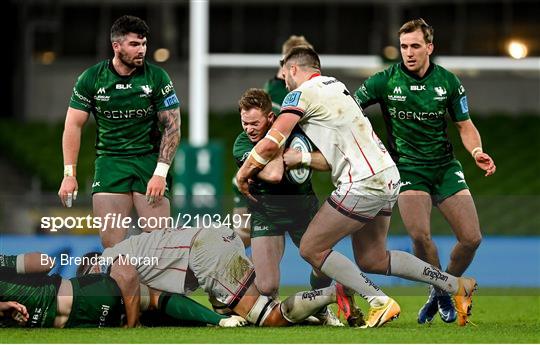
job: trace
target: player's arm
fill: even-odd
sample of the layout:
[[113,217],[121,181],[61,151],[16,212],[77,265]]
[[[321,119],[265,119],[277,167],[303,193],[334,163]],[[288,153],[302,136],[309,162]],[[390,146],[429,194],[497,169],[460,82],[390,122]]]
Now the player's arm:
[[277,118],[272,127],[264,138],[258,142],[251,152],[249,156],[239,170],[236,176],[239,190],[246,196],[255,201],[257,200],[249,193],[248,180],[261,170],[277,155],[296,124],[300,120],[299,116],[293,113],[284,112]]
[[283,151],[283,147],[281,147],[279,152],[274,157],[257,175],[258,178],[266,182],[273,184],[277,184],[281,182],[284,172],[284,163],[282,155]]
[[328,171],[332,169],[320,151],[306,152],[302,152],[295,149],[289,149],[284,152],[283,156],[283,160],[285,164],[287,169],[293,169],[298,168],[303,166],[311,168],[318,171]]
[[179,144],[181,135],[180,128],[180,122],[181,120],[179,107],[171,109],[158,111],[158,119],[163,128],[158,160],[156,168],[152,177],[149,181],[147,187],[146,195],[150,202],[159,201],[163,196],[165,192],[166,182],[166,177],[171,163],[176,153],[177,148]]
[[140,281],[135,266],[128,263],[120,263],[119,258],[111,265],[110,277],[115,280],[121,292],[122,298],[123,298],[126,312],[126,327],[134,327],[139,326],[139,317],[141,304],[140,299]]
[[478,167],[487,172],[486,173],[485,176],[489,176],[496,172],[496,167],[493,160],[487,153],[483,152],[480,134],[475,126],[472,121],[473,120],[468,119],[463,121],[455,122],[457,128],[459,132],[463,145],[472,156],[476,163]]
[[85,111],[69,107],[68,107],[62,139],[62,146],[64,166],[64,177],[58,193],[61,201],[64,206],[71,207],[71,198],[75,201],[78,188],[78,184],[76,178],[76,168],[80,147],[82,128],[89,118],[89,113]]

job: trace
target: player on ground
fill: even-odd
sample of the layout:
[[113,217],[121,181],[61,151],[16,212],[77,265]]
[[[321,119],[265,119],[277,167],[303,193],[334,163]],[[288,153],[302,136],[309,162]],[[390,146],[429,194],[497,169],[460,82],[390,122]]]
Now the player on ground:
[[[420,18],[403,24],[398,34],[403,62],[392,66],[372,76],[356,91],[355,95],[363,108],[375,103],[380,104],[388,132],[390,152],[400,172],[402,182],[398,203],[402,218],[412,240],[415,256],[437,267],[441,267],[436,246],[431,237],[430,220],[432,205],[437,206],[452,228],[457,238],[446,271],[455,276],[461,276],[472,261],[482,238],[477,214],[473,199],[466,183],[461,163],[455,159],[446,131],[447,121],[445,117],[448,113],[459,131],[463,145],[470,152],[478,167],[485,171],[487,176],[492,175],[497,168],[489,155],[483,152],[480,135],[470,118],[466,93],[460,81],[455,75],[429,60],[433,50],[433,28]],[[431,322],[438,310],[442,320],[446,322],[454,322],[457,316],[450,296],[445,292],[432,286],[428,300],[418,313],[418,323]],[[459,324],[465,322],[460,315]]]
[[[82,73],[75,84],[67,113],[63,135],[64,177],[59,192],[62,203],[69,207],[77,192],[76,167],[81,137],[81,130],[91,112],[95,115],[97,130],[95,173],[92,188],[94,217],[103,217],[109,213],[128,216],[134,206],[140,217],[168,217],[170,213],[170,190],[172,183],[169,168],[180,140],[180,116],[179,103],[171,80],[163,69],[145,61],[148,27],[142,19],[131,16],[123,16],[115,21],[111,29],[111,39],[114,57],[96,64]],[[103,246],[108,247],[120,241],[125,237],[127,229],[111,227],[100,231]]]
[[116,281],[122,293],[126,308],[127,326],[132,327],[138,325],[140,304],[139,282],[153,289],[170,293],[185,294],[193,291],[200,286],[209,296],[251,323],[260,326],[285,326],[302,321],[328,304],[339,302],[345,309],[349,324],[353,325],[363,325],[362,313],[354,304],[354,296],[340,286],[331,286],[326,288],[303,292],[288,298],[282,303],[271,297],[261,295],[254,284],[255,276],[253,265],[246,256],[243,244],[235,232],[228,227],[213,226],[206,228],[165,229],[133,236],[104,251],[98,264],[82,269],[86,272],[109,272]]
[[[275,159],[259,172],[253,180],[251,187],[253,194],[258,195],[259,199],[256,203],[248,201],[248,211],[251,215],[251,232],[252,259],[257,274],[256,283],[257,288],[262,295],[269,296],[278,296],[280,277],[280,264],[285,248],[285,233],[288,232],[295,245],[299,246],[300,240],[311,219],[317,211],[319,203],[313,191],[310,177],[300,184],[290,181],[284,175],[284,164],[281,155],[277,155]],[[275,119],[270,98],[263,89],[248,89],[238,101],[241,120],[244,131],[238,135],[233,148],[233,155],[239,167],[244,163],[253,148],[267,133]],[[330,170],[327,162],[319,151],[304,153],[303,165],[318,170]],[[310,282],[313,289],[327,287],[332,283],[331,279],[319,272],[311,271]],[[324,308],[321,312],[316,315],[325,324],[342,326],[342,324],[328,308]]]
[[[41,265],[43,253],[19,254],[20,259],[27,267],[26,274],[15,273],[16,265],[10,264],[0,268],[0,316],[12,317],[20,326],[65,328],[82,327],[107,327],[120,326],[125,312],[120,291],[114,279],[106,274],[89,274],[67,280],[56,274],[51,276],[39,273],[47,272],[53,267],[50,259],[46,265]],[[140,310],[146,312],[152,310],[157,311],[159,316],[164,315],[174,320],[172,324],[177,325],[190,321],[227,327],[243,326],[245,321],[237,317],[227,317],[214,312],[185,296],[161,292],[141,285]]]
[[[456,278],[406,252],[385,249],[392,207],[398,196],[400,178],[395,164],[345,85],[332,77],[321,76],[319,56],[310,48],[298,47],[292,49],[282,62],[287,88],[291,91],[283,103],[281,113],[268,133],[271,138],[264,138],[256,145],[237,175],[238,186],[241,192],[251,198],[248,181],[274,157],[297,123],[320,150],[332,168],[332,179],[336,189],[319,210],[311,222],[300,243],[300,253],[310,264],[338,282],[354,290],[367,300],[371,307],[366,322],[368,327],[378,327],[399,315],[400,307],[393,299],[387,296],[360,271],[359,267],[368,272],[391,275],[429,283],[456,295],[458,311],[466,316],[469,311],[472,293],[476,286],[474,279]],[[352,235],[353,249],[358,266],[332,248],[339,240],[348,235]]]

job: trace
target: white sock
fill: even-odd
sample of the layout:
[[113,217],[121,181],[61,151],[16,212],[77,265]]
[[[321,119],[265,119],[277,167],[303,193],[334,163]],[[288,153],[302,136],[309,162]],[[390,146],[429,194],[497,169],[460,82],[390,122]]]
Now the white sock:
[[298,323],[304,320],[311,315],[318,311],[323,307],[336,302],[336,291],[335,286],[330,286],[330,287],[308,291],[303,291],[289,297],[282,302],[280,307],[283,317],[288,321],[292,323]]
[[454,276],[442,271],[436,267],[425,262],[413,255],[403,251],[399,251],[391,250],[390,253],[390,270],[389,275],[397,276],[403,278],[427,283],[452,294],[457,293],[458,287],[458,278]]
[[342,254],[336,251],[332,251],[327,257],[320,269],[324,273],[329,277],[358,293],[362,297],[367,300],[372,307],[377,307],[386,303],[389,297],[366,276],[361,271],[358,266]]

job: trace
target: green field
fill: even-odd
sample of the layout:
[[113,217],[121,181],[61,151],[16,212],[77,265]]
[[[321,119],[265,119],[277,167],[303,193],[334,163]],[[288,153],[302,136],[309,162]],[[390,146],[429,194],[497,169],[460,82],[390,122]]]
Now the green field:
[[[432,325],[418,325],[416,321],[416,312],[426,298],[424,286],[411,288],[390,288],[384,289],[400,303],[402,310],[401,317],[381,328],[365,330],[361,329],[324,327],[316,326],[299,326],[284,328],[265,328],[247,327],[239,329],[222,329],[211,327],[177,327],[127,329],[70,329],[66,330],[44,329],[0,329],[0,343],[540,343],[540,289],[503,289],[481,288],[475,298],[472,320],[475,324],[460,328],[455,324],[445,324],[438,318]],[[202,303],[207,303],[202,295],[194,297]],[[288,293],[299,290],[290,288],[281,292]]]

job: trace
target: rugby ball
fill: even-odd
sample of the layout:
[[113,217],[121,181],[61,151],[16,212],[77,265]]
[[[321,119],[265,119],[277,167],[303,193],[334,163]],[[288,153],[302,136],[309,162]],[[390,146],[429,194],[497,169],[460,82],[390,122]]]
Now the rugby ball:
[[[300,133],[293,133],[289,138],[286,147],[291,149],[295,149],[299,151],[306,152],[313,152],[313,146],[308,138],[304,134]],[[311,177],[312,173],[312,169],[307,167],[298,167],[300,168],[291,169],[285,172],[286,178],[292,183],[297,184],[301,184],[307,181]]]

